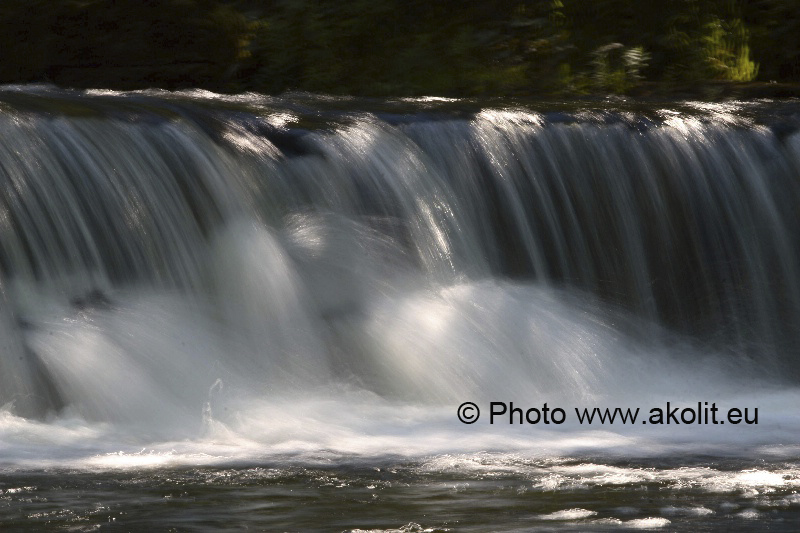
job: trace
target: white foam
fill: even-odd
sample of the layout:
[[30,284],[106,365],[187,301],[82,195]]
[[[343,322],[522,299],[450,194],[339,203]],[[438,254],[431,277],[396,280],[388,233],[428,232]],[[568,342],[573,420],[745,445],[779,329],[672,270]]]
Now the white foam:
[[571,508],[539,516],[539,519],[546,520],[575,520],[587,518],[596,515],[598,512],[579,508]]
[[413,522],[399,528],[391,529],[372,529],[368,530],[358,529],[351,530],[351,533],[431,533],[435,531],[449,531],[449,528],[426,528],[416,523]]
[[669,516],[705,516],[714,514],[714,510],[700,506],[680,507],[668,506],[661,509],[661,514]]
[[623,526],[627,528],[638,529],[657,529],[665,527],[669,525],[671,521],[665,518],[655,517],[647,517],[649,518],[635,519],[623,522]]
[[[55,465],[92,468],[130,468],[147,465],[216,463],[290,456],[311,460],[329,456],[436,458],[424,463],[428,469],[521,469],[531,475],[535,486],[551,490],[658,482],[691,485],[715,492],[793,488],[799,483],[784,470],[730,472],[693,468],[658,471],[587,464],[536,467],[528,459],[592,453],[614,457],[693,453],[751,455],[767,447],[771,457],[791,456],[795,449],[800,389],[749,382],[745,388],[720,358],[672,338],[673,346],[631,340],[614,325],[614,316],[582,296],[540,286],[483,281],[416,287],[396,270],[398,278],[381,278],[384,244],[346,222],[325,225],[327,233],[303,218],[283,234],[252,221],[233,224],[215,240],[208,275],[216,281],[211,294],[158,293],[139,289],[112,294],[113,306],[75,311],[58,298],[30,291],[26,340],[68,403],[63,412],[44,421],[26,420],[4,412],[0,417],[0,440],[6,465]],[[759,426],[649,425],[578,425],[572,407],[665,407],[667,401],[695,407],[694,398],[727,406],[759,406]],[[489,424],[489,401],[513,402],[520,407],[562,406],[568,415],[565,424],[509,425],[505,417]],[[361,292],[350,298],[335,290],[317,295],[325,280],[313,273],[339,263],[345,272],[353,255],[364,258]],[[478,402],[484,414],[476,424],[460,424],[455,410],[464,401]],[[483,452],[502,452],[485,465]],[[355,242],[341,234],[361,235]]]

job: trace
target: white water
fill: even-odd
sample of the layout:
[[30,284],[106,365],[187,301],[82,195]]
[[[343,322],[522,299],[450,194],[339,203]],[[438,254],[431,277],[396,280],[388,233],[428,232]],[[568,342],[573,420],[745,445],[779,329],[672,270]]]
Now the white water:
[[[800,165],[796,136],[779,145],[765,127],[734,131],[725,123],[674,117],[645,135],[618,125],[553,125],[526,111],[483,111],[470,122],[416,123],[400,128],[361,115],[331,132],[310,132],[304,142],[314,153],[285,159],[273,143],[231,119],[217,142],[189,122],[127,123],[102,119],[4,117],[3,176],[11,188],[3,198],[2,254],[5,271],[5,314],[0,321],[6,351],[1,358],[0,462],[5,469],[60,467],[96,469],[270,461],[323,462],[387,456],[433,458],[424,468],[527,467],[533,459],[585,455],[653,457],[686,454],[797,457],[800,388],[779,374],[797,366],[772,342],[792,329],[798,296],[792,220],[772,181]],[[682,407],[708,400],[724,408],[759,408],[759,425],[579,426],[573,407],[665,407],[667,400]],[[748,474],[682,470],[659,473],[676,483],[695,482],[713,487],[785,487],[799,478],[795,470]],[[568,421],[561,426],[488,424],[490,401],[565,408]],[[535,475],[557,487],[637,478],[637,469],[576,473],[556,463]],[[657,320],[663,314],[694,322],[684,311],[697,306],[729,343],[681,334]],[[455,410],[464,401],[475,401],[485,413],[475,425],[460,424]],[[627,292],[608,304],[605,284]],[[678,185],[668,187],[655,176],[674,178]]]
[[[331,318],[322,325],[309,287],[290,265],[290,256],[268,232],[239,227],[229,237],[237,243],[219,244],[218,271],[227,281],[223,308],[179,293],[114,292],[112,308],[79,311],[38,294],[26,341],[70,403],[60,412],[39,420],[17,417],[6,411],[0,422],[0,440],[5,468],[64,467],[107,468],[284,460],[311,462],[397,455],[413,458],[444,454],[472,454],[488,451],[530,458],[587,454],[647,457],[680,453],[782,457],[797,454],[800,390],[752,378],[752,363],[707,353],[685,341],[632,340],[614,326],[627,320],[622,312],[611,313],[574,295],[532,285],[490,281],[411,289],[401,281],[402,290],[387,284],[365,289],[363,309],[357,314]],[[685,407],[712,400],[722,407],[759,407],[758,426],[578,426],[572,407],[664,407],[667,400]],[[567,409],[568,421],[564,425],[510,426],[504,421],[490,426],[485,418],[472,426],[459,423],[455,408],[464,401],[474,401],[483,408],[491,401],[512,401],[522,407],[558,406]],[[259,330],[255,316],[271,317]]]

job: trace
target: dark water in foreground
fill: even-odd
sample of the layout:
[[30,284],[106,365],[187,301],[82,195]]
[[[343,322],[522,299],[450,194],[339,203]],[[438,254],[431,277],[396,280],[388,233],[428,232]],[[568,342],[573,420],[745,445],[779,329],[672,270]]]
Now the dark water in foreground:
[[349,465],[290,466],[271,464],[218,468],[166,468],[95,473],[66,470],[2,475],[0,517],[5,528],[86,531],[250,530],[265,531],[526,531],[601,531],[623,529],[662,529],[668,531],[797,531],[800,526],[800,469],[796,461],[748,461],[702,457],[677,457],[670,460],[614,461],[568,458],[553,460],[531,460],[484,454],[469,456],[444,456],[422,461],[370,461]]

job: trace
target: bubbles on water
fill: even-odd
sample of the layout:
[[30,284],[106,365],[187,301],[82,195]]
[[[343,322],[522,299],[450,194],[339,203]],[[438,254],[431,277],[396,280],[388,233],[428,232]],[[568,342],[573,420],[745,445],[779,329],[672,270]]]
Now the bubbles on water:
[[572,508],[538,516],[538,519],[543,520],[575,520],[587,518],[596,515],[598,512],[579,508]]

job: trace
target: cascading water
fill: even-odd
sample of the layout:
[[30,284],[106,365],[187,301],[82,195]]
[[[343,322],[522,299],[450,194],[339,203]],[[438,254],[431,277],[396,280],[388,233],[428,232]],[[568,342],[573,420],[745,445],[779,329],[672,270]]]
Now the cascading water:
[[[0,382],[0,461],[10,473],[47,468],[105,469],[266,462],[302,464],[399,456],[415,462],[414,472],[512,470],[548,490],[603,483],[607,465],[584,475],[559,459],[570,453],[670,458],[688,445],[692,453],[756,456],[780,444],[784,461],[797,443],[800,238],[796,230],[800,200],[800,109],[792,104],[673,105],[665,109],[535,112],[527,108],[459,102],[369,102],[299,95],[283,98],[185,93],[64,92],[44,87],[9,87],[0,93],[0,272],[2,279]],[[576,407],[654,405],[713,401],[761,408],[759,427],[580,427],[572,415],[565,426],[462,425],[455,410],[464,401]],[[660,469],[652,479],[776,492],[772,507],[797,505],[785,492],[800,486],[800,469],[783,464],[755,480]],[[538,519],[581,522],[597,512],[569,508]],[[666,518],[631,518],[631,527],[666,525]],[[644,483],[637,470],[618,483]],[[543,455],[554,463],[525,462]]]

